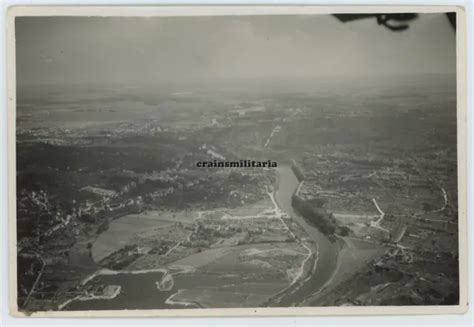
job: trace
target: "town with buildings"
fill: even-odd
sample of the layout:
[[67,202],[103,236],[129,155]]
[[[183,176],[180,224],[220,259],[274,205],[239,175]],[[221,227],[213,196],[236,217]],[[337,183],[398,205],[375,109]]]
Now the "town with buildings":
[[[395,96],[359,93],[357,97],[324,92],[287,94],[250,92],[246,94],[192,92],[165,94],[150,93],[147,105],[164,97],[169,108],[144,119],[140,109],[131,117],[94,124],[95,115],[104,113],[102,109],[94,109],[102,100],[95,100],[82,109],[69,109],[71,117],[82,116],[83,124],[70,124],[72,117],[58,125],[55,117],[66,108],[80,106],[72,103],[42,104],[42,110],[19,112],[17,134],[17,218],[18,306],[25,311],[48,310],[76,310],[128,308],[154,308],[363,305],[452,304],[458,302],[458,233],[456,142],[456,123],[453,98],[434,85],[422,90],[427,96],[426,102],[414,104],[410,113],[399,106]],[[278,168],[241,168],[197,167],[196,162],[246,159],[278,162]],[[124,109],[120,102],[125,95],[109,95],[118,106],[111,114],[118,118]],[[139,289],[146,289],[146,301]]]

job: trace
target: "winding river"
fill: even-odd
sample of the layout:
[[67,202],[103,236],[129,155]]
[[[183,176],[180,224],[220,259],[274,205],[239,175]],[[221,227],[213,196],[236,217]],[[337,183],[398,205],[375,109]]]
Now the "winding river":
[[285,211],[305,230],[308,235],[318,246],[318,259],[315,271],[313,273],[303,286],[299,288],[294,292],[291,291],[282,298],[276,305],[282,307],[294,306],[299,304],[305,299],[322,289],[322,288],[330,278],[337,266],[338,244],[332,241],[315,227],[311,225],[299,214],[295,211],[292,205],[292,196],[298,187],[299,183],[290,165],[283,165],[278,167],[279,179],[278,188],[276,192],[276,200],[281,209]]
[[[278,166],[279,180],[278,188],[275,195],[276,200],[281,209],[285,211],[305,230],[308,235],[318,246],[318,257],[316,267],[311,276],[306,279],[302,287],[290,289],[280,297],[277,303],[270,302],[269,306],[278,306],[283,307],[296,306],[307,298],[320,290],[330,278],[335,269],[337,261],[337,244],[331,241],[315,227],[311,225],[293,209],[291,199],[299,184],[294,172],[289,165]],[[67,310],[87,310],[94,309],[98,310],[125,309],[145,309],[168,308],[173,307],[164,303],[166,299],[178,289],[176,285],[171,291],[157,291],[155,282],[161,279],[162,272],[148,272],[137,274],[122,273],[111,275],[102,275],[95,277],[93,282],[108,285],[119,285],[122,290],[119,295],[112,299],[98,299],[83,301],[73,301],[67,306]],[[201,285],[215,286],[220,283],[216,278],[210,279],[205,276],[201,278],[195,275],[191,278],[184,274],[176,279],[175,283],[182,287],[190,287],[197,282]],[[177,308],[183,307],[178,305]]]

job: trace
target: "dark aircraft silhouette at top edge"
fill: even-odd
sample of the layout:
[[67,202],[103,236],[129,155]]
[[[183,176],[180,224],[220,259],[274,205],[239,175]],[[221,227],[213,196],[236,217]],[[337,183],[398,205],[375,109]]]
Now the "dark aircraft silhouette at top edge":
[[[414,13],[394,13],[392,14],[334,14],[333,16],[343,23],[364,19],[372,18],[376,18],[377,23],[391,30],[396,32],[403,31],[409,28],[409,22],[410,22],[418,17],[418,14]],[[456,29],[456,13],[450,12],[445,14],[446,15],[450,24],[455,31]]]

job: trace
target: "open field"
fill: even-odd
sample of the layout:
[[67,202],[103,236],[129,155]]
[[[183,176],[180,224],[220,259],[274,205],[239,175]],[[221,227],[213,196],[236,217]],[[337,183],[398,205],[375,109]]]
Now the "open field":
[[[420,78],[404,81],[369,82],[316,85],[295,91],[291,87],[274,90],[194,91],[189,94],[149,90],[117,90],[91,94],[87,106],[73,100],[81,98],[79,89],[66,91],[74,95],[68,101],[63,89],[51,93],[49,99],[34,97],[20,101],[30,109],[20,112],[18,123],[18,192],[19,306],[28,309],[56,309],[68,300],[79,299],[63,309],[102,306],[106,308],[123,307],[131,300],[134,308],[153,308],[153,301],[139,301],[139,291],[131,288],[130,283],[139,283],[158,307],[205,307],[278,305],[407,304],[447,304],[457,302],[457,197],[455,100],[447,77],[439,80]],[[235,168],[229,169],[196,168],[196,162],[216,159],[216,155],[231,160],[242,158],[277,161],[280,167],[293,161],[301,168],[302,180],[296,184],[298,197],[311,208],[316,217],[326,217],[332,227],[324,234],[308,234],[305,224],[311,225],[311,218],[302,221],[282,211],[275,199],[278,194],[278,171],[270,169]],[[113,299],[89,298],[103,295],[105,285],[119,285],[121,290]],[[117,121],[99,120],[97,115],[111,115],[98,107],[101,102],[114,110]],[[82,281],[103,269],[130,273],[97,276],[83,286]],[[61,128],[56,122],[78,116],[81,111],[81,121]],[[325,258],[321,252],[324,237],[333,256]],[[324,282],[314,282],[313,275],[324,266]],[[290,189],[284,203],[292,210],[291,197],[295,189]],[[165,109],[159,114],[151,114],[153,105]],[[125,106],[138,105],[137,110],[125,113]],[[416,295],[407,291],[415,285],[421,289]],[[130,274],[143,269],[151,274]],[[405,105],[400,104],[400,97],[408,98]],[[34,111],[35,103],[43,109]]]

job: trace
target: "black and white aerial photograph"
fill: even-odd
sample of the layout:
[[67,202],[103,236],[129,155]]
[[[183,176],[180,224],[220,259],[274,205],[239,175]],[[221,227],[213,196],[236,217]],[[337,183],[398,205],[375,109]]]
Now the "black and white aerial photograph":
[[16,245],[16,303],[19,313],[120,310],[396,306],[457,306],[460,300],[456,51],[456,12],[348,14],[297,14],[166,16],[17,16],[15,22],[16,111],[15,125]]

